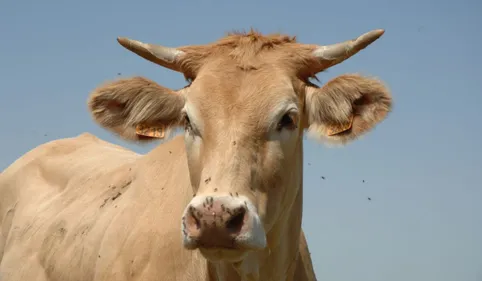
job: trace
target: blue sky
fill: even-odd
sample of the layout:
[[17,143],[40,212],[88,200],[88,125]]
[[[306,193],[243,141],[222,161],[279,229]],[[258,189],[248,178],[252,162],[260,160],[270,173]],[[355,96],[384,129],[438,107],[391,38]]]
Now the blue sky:
[[4,169],[18,157],[39,144],[58,138],[74,136],[87,131],[109,141],[126,146],[144,154],[155,146],[139,146],[121,141],[92,122],[85,105],[89,92],[104,81],[122,76],[143,75],[171,88],[179,88],[185,84],[182,75],[162,68],[128,52],[116,42],[116,36],[125,36],[144,41],[172,46],[209,43],[233,29],[256,28],[264,33],[279,32],[296,35],[302,43],[327,44],[347,40],[373,29],[385,28],[384,36],[362,52],[318,77],[323,82],[341,73],[356,72],[378,76],[388,84],[393,93],[395,108],[386,121],[362,139],[343,148],[327,148],[309,139],[305,141],[305,194],[303,226],[306,232],[318,280],[349,281],[482,281],[482,133],[480,129],[482,97],[481,55],[482,37],[482,2],[474,0],[449,1],[383,1],[379,0],[315,1],[174,1],[86,1],[3,1],[0,5],[0,97],[0,169]]

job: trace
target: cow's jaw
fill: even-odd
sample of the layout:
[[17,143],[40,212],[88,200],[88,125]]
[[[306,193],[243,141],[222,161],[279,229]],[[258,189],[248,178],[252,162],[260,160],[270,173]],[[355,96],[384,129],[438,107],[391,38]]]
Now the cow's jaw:
[[234,194],[222,195],[217,194],[201,195],[194,197],[185,209],[182,220],[182,225],[183,245],[187,250],[200,249],[201,253],[210,261],[218,261],[223,260],[233,262],[240,262],[249,252],[263,249],[267,246],[266,235],[264,228],[256,208],[249,199],[241,195]]

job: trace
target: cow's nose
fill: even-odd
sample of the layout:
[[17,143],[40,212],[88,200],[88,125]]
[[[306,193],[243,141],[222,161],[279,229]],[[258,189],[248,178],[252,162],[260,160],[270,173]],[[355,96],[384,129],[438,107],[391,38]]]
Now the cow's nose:
[[[218,197],[206,196],[193,201],[188,207],[183,218],[183,232],[185,239],[191,243],[184,243],[189,248],[195,248],[199,247],[206,248],[256,248],[263,245],[258,245],[260,240],[265,241],[264,232],[257,229],[261,227],[258,216],[248,206],[247,201],[239,198],[227,197]],[[255,237],[260,235],[264,237]]]
[[248,231],[248,229],[242,229],[247,219],[248,219],[246,206],[227,207],[218,200],[214,200],[213,197],[207,197],[207,200],[200,206],[190,206],[185,217],[185,227],[186,235],[197,241],[198,246],[207,247],[224,247],[228,248],[233,247],[235,238],[241,234],[239,233]]

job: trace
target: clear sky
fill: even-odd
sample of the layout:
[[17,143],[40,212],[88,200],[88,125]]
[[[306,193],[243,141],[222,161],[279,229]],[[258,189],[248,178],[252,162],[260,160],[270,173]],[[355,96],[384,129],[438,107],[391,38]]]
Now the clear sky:
[[477,0],[405,1],[359,0],[336,1],[166,1],[1,1],[0,9],[0,169],[4,169],[19,156],[40,144],[57,138],[70,137],[87,131],[109,141],[126,146],[144,154],[155,146],[139,146],[121,141],[92,122],[85,105],[89,92],[104,81],[122,76],[143,75],[171,88],[181,88],[185,83],[182,75],[162,68],[127,51],[116,42],[116,36],[125,36],[144,41],[172,46],[209,43],[233,29],[256,28],[264,33],[279,32],[296,35],[302,43],[327,44],[347,40],[373,29],[385,28],[384,36],[362,52],[318,77],[323,82],[341,73],[356,72],[378,76],[386,82],[393,92],[394,110],[387,119],[366,137],[343,148],[328,148],[309,139],[305,141],[305,193],[303,226],[307,236],[318,280],[347,281],[482,281],[482,113],[482,55],[482,2]]

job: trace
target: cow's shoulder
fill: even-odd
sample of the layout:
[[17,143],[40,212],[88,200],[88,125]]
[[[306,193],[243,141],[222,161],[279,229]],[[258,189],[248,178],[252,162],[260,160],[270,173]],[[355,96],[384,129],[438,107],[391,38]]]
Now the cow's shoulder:
[[[99,243],[98,238],[102,237],[102,231],[108,224],[109,218],[105,216],[107,210],[115,209],[119,195],[127,191],[133,179],[135,164],[142,156],[119,146],[106,142],[86,132],[75,137],[55,140],[39,145],[19,158],[0,175],[0,235],[0,260],[3,266],[17,266],[21,260],[28,260],[32,258],[31,253],[37,253],[39,263],[31,263],[33,267],[45,268],[49,266],[61,266],[65,259],[72,259],[82,258],[82,254],[68,252],[74,249],[80,253],[88,234],[93,248],[83,254],[92,254],[96,251],[94,244]],[[96,233],[92,233],[93,229],[101,221],[101,227],[96,229]],[[56,274],[57,268],[51,268],[52,272],[44,272],[48,274]],[[65,255],[52,255],[59,250]],[[17,248],[9,247],[15,244]]]
[[[93,280],[94,274],[105,280],[111,280],[120,267],[129,269],[132,275],[153,278],[160,275],[171,274],[173,278],[180,274],[190,274],[194,276],[205,268],[200,260],[192,260],[192,255],[173,245],[181,243],[177,227],[168,223],[172,217],[182,216],[184,186],[190,182],[182,172],[187,170],[181,136],[156,148],[153,154],[140,155],[118,146],[103,141],[89,134],[83,134],[74,138],[54,141],[40,146],[26,154],[23,165],[18,165],[17,172],[8,172],[10,193],[17,192],[15,197],[11,197],[4,205],[9,213],[7,231],[8,240],[3,240],[5,247],[3,266],[15,268],[22,260],[34,260],[24,272],[34,272],[36,267],[43,274],[64,280],[67,275],[76,280]],[[147,267],[149,263],[170,265],[159,269]],[[158,249],[162,254],[152,255],[151,249]],[[95,271],[98,265],[111,270]],[[10,274],[22,274],[22,270],[14,272],[6,270]],[[16,248],[7,246],[15,243]]]
[[80,190],[88,192],[88,187],[93,185],[105,175],[109,174],[114,176],[120,173],[120,167],[129,165],[142,156],[116,145],[106,142],[88,133],[84,133],[75,137],[55,140],[37,146],[20,157],[0,174],[0,222],[6,213],[15,206],[42,204],[60,195],[69,197]]

